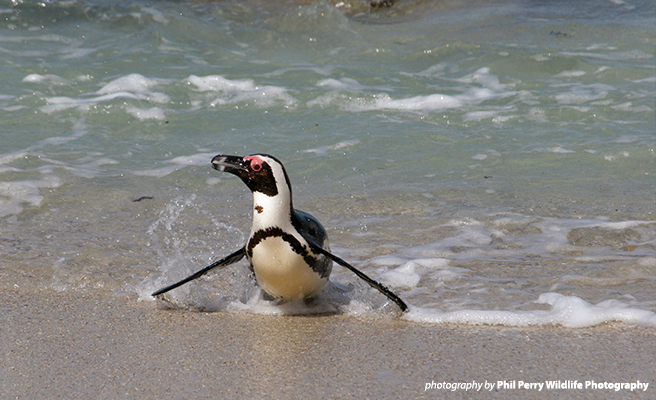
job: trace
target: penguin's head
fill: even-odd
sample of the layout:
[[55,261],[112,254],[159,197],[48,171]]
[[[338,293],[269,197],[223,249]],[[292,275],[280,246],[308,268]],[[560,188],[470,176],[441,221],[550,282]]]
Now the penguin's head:
[[276,197],[281,191],[288,190],[291,197],[291,185],[286,172],[281,162],[273,156],[266,154],[254,154],[245,157],[226,155],[217,155],[212,160],[212,167],[218,171],[231,173],[239,177],[249,188],[254,193],[261,193],[270,197]]

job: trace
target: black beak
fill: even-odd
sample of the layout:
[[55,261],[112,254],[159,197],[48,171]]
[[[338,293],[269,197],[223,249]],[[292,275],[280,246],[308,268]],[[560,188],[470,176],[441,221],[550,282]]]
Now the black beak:
[[221,172],[228,172],[233,174],[241,178],[247,173],[249,172],[248,167],[248,163],[243,160],[243,157],[238,156],[224,155],[216,155],[212,160],[211,164],[213,168]]

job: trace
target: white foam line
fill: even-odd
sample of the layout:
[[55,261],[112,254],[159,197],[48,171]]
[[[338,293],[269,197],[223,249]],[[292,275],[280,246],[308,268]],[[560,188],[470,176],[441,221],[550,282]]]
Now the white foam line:
[[360,140],[356,139],[348,140],[339,142],[334,145],[328,146],[324,146],[316,148],[311,149],[303,150],[303,152],[308,153],[314,153],[320,155],[325,155],[329,151],[339,150],[354,146],[360,143]]
[[218,92],[221,96],[209,103],[212,107],[216,106],[250,102],[261,107],[270,106],[281,101],[287,107],[295,105],[297,101],[294,97],[289,94],[287,89],[282,87],[266,85],[258,87],[252,79],[243,79],[233,80],[227,79],[219,75],[213,75],[202,77],[191,75],[185,81],[189,84],[193,85],[201,92]]
[[[365,95],[358,97],[348,96],[338,92],[345,91],[363,91],[372,89],[361,85],[356,81],[348,78],[334,79],[323,79],[316,85],[333,91],[307,102],[308,107],[336,104],[345,111],[360,112],[383,110],[391,110],[417,112],[422,111],[427,112],[458,108],[468,105],[477,104],[490,99],[514,95],[517,93],[506,90],[508,86],[500,83],[498,77],[489,74],[489,68],[481,68],[473,73],[451,81],[470,86],[460,94],[449,95],[438,93],[395,99],[385,92],[376,94]],[[475,113],[470,117],[477,118]]]
[[126,92],[148,92],[151,88],[167,81],[147,78],[139,74],[133,73],[113,80],[106,84],[96,92],[99,94],[106,94]]
[[578,57],[585,57],[597,59],[608,60],[644,60],[653,58],[654,56],[650,54],[643,52],[639,50],[630,50],[626,51],[605,53],[575,52],[564,52],[558,53],[565,56]]
[[561,294],[552,292],[540,295],[536,303],[551,305],[551,310],[519,311],[475,310],[463,310],[447,312],[442,312],[437,310],[412,306],[408,312],[403,316],[404,319],[415,322],[441,324],[447,323],[456,324],[513,326],[556,325],[572,328],[588,327],[614,321],[632,324],[651,325],[656,326],[656,313],[646,310],[627,307],[624,303],[617,301],[606,301],[594,305],[574,296],[565,296]]

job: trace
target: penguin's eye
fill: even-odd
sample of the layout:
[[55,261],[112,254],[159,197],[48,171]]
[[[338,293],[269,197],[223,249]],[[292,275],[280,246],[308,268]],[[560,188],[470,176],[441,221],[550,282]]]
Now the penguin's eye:
[[262,168],[263,160],[257,157],[246,157],[245,160],[250,161],[250,167],[253,171],[257,172],[261,170]]

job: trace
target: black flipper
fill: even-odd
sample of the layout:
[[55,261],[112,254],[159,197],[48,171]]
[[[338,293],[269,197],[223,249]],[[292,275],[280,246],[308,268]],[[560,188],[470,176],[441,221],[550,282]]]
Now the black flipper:
[[153,293],[152,296],[157,296],[167,292],[180,286],[190,281],[198,278],[205,274],[211,270],[218,267],[224,267],[237,262],[241,260],[245,255],[245,247],[242,248],[222,259],[206,267],[190,276],[178,282],[161,289]]
[[376,289],[398,305],[402,312],[405,312],[408,308],[405,302],[398,296],[385,286],[369,277],[345,261],[322,248],[314,242],[307,239],[307,236],[306,239],[311,246],[313,251],[324,255],[337,263],[350,270],[366,282],[372,287]]

